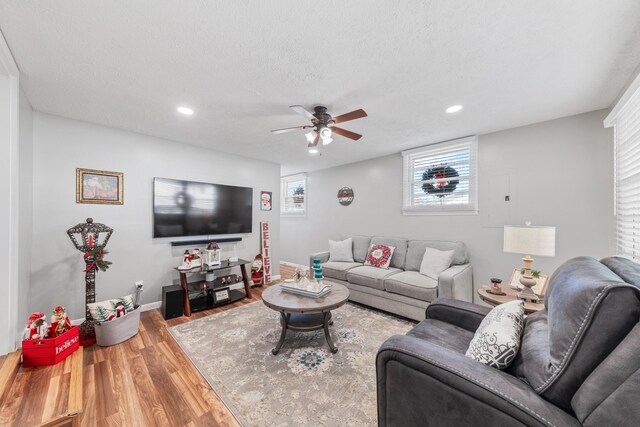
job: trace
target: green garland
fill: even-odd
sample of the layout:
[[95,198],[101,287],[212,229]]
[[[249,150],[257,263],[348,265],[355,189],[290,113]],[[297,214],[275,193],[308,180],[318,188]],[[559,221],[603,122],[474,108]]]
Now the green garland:
[[88,250],[83,257],[85,261],[87,266],[84,272],[97,271],[106,271],[112,263],[112,262],[104,260],[104,256],[109,253],[101,246],[96,245],[88,249]]

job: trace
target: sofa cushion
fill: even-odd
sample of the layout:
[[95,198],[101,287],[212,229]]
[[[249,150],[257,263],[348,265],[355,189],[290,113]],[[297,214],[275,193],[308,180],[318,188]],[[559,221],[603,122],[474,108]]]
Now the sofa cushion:
[[627,283],[640,288],[640,265],[636,262],[630,259],[617,256],[602,259],[600,262],[602,263],[615,273]]
[[386,291],[429,302],[433,301],[438,295],[438,281],[417,272],[409,271],[405,271],[393,275],[387,278],[384,282],[385,289]]
[[393,246],[395,249],[392,257],[390,266],[395,268],[404,269],[405,265],[405,261],[407,250],[407,239],[402,238],[382,237],[378,236],[374,236],[371,240],[371,244],[378,244],[382,245]]
[[347,273],[347,279],[349,282],[381,290],[384,290],[384,279],[401,271],[400,269],[394,268],[384,269],[368,266],[360,266],[349,270]]
[[357,262],[364,263],[370,246],[371,240],[371,236],[351,235],[343,235],[342,237],[345,239],[350,237],[353,241],[353,253],[354,261]]
[[563,409],[571,411],[570,401],[582,383],[605,358],[625,337],[638,322],[640,314],[640,290],[624,282],[613,272],[595,259],[587,257],[579,257],[567,261],[555,271],[549,282],[545,303],[548,309],[529,316],[526,320],[521,349],[510,370],[517,376],[524,377],[536,392]]
[[329,261],[340,262],[354,262],[353,255],[353,243],[352,238],[348,238],[341,241],[337,241],[329,240]]
[[463,242],[455,241],[441,241],[419,240],[410,240],[408,242],[405,265],[404,269],[408,271],[419,271],[425,252],[427,246],[442,251],[454,250],[454,254],[451,265],[458,265],[468,263],[468,259],[466,246]]
[[367,265],[385,269],[388,269],[395,249],[396,248],[392,246],[382,245],[378,245],[372,244],[369,249],[369,251],[366,259],[364,265]]
[[419,272],[422,274],[437,280],[439,276],[439,274],[449,268],[455,251],[441,251],[430,247],[426,247],[423,259]]
[[344,281],[348,280],[347,279],[347,272],[352,269],[363,265],[361,263],[351,262],[347,262],[329,261],[322,264],[324,277],[336,279]]
[[454,351],[463,354],[465,353],[475,333],[449,323],[434,319],[427,319],[422,321],[406,334]]
[[506,369],[513,361],[519,350],[523,328],[524,310],[524,304],[522,300],[517,299],[495,306],[484,318],[476,331],[465,355],[479,362],[498,369]]

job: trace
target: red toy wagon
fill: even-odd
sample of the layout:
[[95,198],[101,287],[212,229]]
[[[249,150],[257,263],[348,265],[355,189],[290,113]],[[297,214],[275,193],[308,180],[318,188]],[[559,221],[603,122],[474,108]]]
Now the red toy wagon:
[[23,340],[22,345],[23,367],[54,365],[63,360],[79,348],[79,326],[73,326],[70,330],[54,338],[29,340]]

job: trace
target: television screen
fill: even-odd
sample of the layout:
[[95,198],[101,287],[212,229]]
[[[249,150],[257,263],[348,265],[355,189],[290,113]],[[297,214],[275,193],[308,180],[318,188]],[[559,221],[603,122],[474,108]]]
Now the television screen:
[[245,233],[252,233],[252,216],[253,192],[252,188],[185,181],[162,178],[154,178],[154,238],[167,237],[215,235]]

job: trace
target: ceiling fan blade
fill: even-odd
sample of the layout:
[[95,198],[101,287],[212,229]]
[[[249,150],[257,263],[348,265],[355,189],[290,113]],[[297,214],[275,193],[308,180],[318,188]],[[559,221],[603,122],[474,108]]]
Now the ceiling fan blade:
[[300,126],[287,128],[272,130],[271,131],[272,134],[279,134],[289,132],[296,130],[301,129],[311,128],[313,126],[307,125],[302,125],[304,126]]
[[333,118],[334,123],[339,123],[357,119],[365,117],[367,117],[367,113],[363,110],[362,109],[358,109],[358,110],[343,114]]
[[309,148],[317,146],[320,139],[320,135],[318,134],[317,134],[313,142],[310,142],[308,145]]
[[311,121],[316,121],[317,119],[313,114],[300,105],[293,105],[289,107],[294,110],[297,113]]
[[332,131],[339,135],[349,138],[353,140],[358,140],[363,136],[361,135],[353,132],[337,127],[331,127]]

